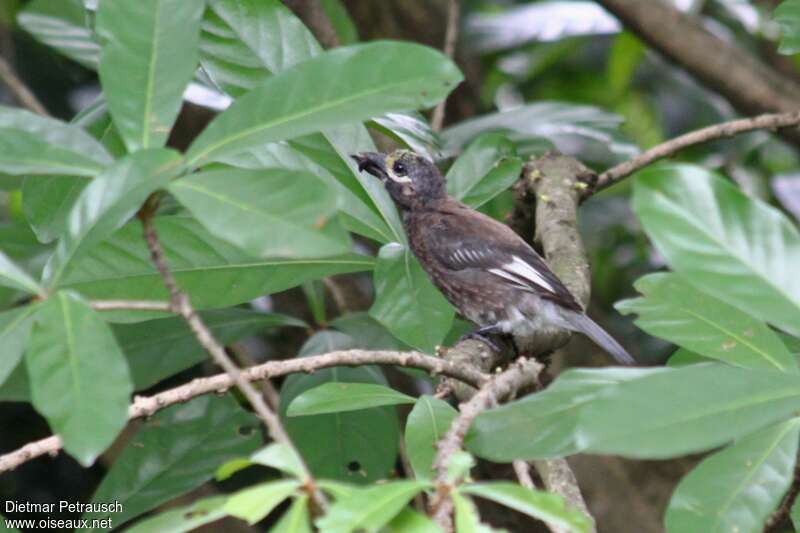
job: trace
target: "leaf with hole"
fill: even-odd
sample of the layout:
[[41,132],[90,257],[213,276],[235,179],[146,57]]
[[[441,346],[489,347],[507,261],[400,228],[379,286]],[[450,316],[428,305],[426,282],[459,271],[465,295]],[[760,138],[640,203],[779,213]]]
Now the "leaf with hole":
[[176,497],[193,490],[212,478],[218,465],[234,457],[248,454],[260,446],[259,420],[241,407],[231,395],[206,395],[161,411],[145,422],[116,459],[93,496],[92,502],[120,502],[123,510],[119,513],[87,513],[81,518],[92,520],[112,516],[116,527]]

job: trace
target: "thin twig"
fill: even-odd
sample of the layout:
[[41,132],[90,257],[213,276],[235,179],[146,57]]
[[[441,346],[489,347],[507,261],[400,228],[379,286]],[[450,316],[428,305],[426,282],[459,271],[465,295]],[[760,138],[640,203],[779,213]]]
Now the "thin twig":
[[462,449],[464,438],[471,424],[478,415],[502,399],[538,381],[538,377],[543,367],[534,359],[527,360],[520,358],[517,362],[483,386],[470,400],[460,406],[460,413],[453,421],[444,437],[438,442],[434,465],[436,472],[436,492],[431,503],[433,519],[443,531],[452,531],[452,502],[450,495],[454,487],[461,480],[449,480],[448,469],[450,458]]
[[[433,375],[439,375],[461,380],[475,387],[479,387],[489,380],[488,376],[469,368],[464,368],[438,358],[415,352],[347,350],[312,356],[276,361],[270,361],[241,371],[241,377],[248,382],[255,382],[296,373],[312,373],[317,370],[338,366],[389,365],[421,369]],[[148,397],[137,396],[129,408],[129,420],[152,416],[157,412],[173,405],[184,403],[202,395],[213,393],[225,393],[235,384],[232,377],[225,372],[213,376],[198,378],[190,382]],[[46,454],[56,454],[62,447],[61,439],[57,436],[53,436],[27,444],[13,452],[0,456],[0,473],[11,470],[28,461]]]
[[594,187],[591,192],[593,193],[608,187],[628,176],[660,159],[671,156],[679,151],[691,146],[756,130],[767,129],[775,131],[784,128],[800,125],[800,112],[788,112],[777,114],[766,114],[751,118],[740,119],[714,125],[685,134],[658,145],[627,161],[613,167],[600,174]]
[[91,307],[97,311],[133,310],[136,311],[152,311],[173,312],[173,308],[169,302],[159,301],[133,300],[95,300],[90,302]]
[[[458,40],[458,33],[460,21],[460,0],[449,0],[448,4],[447,23],[443,50],[445,55],[452,59],[455,57],[455,52]],[[441,130],[444,122],[446,103],[446,98],[438,104],[434,110],[431,121],[431,126],[433,131],[437,132]]]
[[535,489],[535,485],[530,474],[530,466],[525,460],[516,460],[511,463],[519,482],[522,486],[529,489]]
[[33,93],[17,75],[9,63],[2,57],[0,57],[0,78],[10,90],[19,103],[32,112],[45,116],[49,116],[49,113]]
[[278,415],[268,407],[264,399],[250,382],[244,378],[243,372],[230,358],[192,306],[188,295],[179,290],[177,283],[167,264],[153,221],[159,198],[152,195],[141,211],[140,216],[143,225],[144,237],[151,255],[151,259],[159,272],[170,295],[171,306],[187,323],[198,341],[211,356],[214,361],[229,375],[234,383],[251,405],[257,415],[263,422],[273,440],[291,450],[297,458],[300,465],[306,490],[316,506],[324,511],[327,507],[327,499],[317,485],[310,471],[288,435]]

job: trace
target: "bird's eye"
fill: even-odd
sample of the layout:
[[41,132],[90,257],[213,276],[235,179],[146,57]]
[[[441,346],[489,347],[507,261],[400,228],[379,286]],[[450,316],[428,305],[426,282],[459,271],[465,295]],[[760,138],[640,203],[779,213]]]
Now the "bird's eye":
[[407,171],[406,167],[404,163],[400,161],[398,161],[394,163],[393,168],[393,173],[397,176],[405,176],[407,172]]

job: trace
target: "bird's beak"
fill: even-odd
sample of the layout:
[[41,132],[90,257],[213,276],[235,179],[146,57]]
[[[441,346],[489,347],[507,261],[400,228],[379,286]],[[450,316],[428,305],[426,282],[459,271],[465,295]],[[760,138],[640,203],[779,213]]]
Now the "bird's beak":
[[385,154],[377,152],[363,152],[351,155],[351,157],[357,162],[359,171],[365,171],[374,176],[382,180],[386,180],[388,177],[385,164],[386,156]]

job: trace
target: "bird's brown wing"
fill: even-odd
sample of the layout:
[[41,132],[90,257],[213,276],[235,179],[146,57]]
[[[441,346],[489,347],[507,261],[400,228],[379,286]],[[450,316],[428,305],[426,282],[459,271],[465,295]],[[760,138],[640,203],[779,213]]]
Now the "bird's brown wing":
[[454,200],[443,205],[429,220],[433,231],[427,231],[428,249],[443,265],[452,270],[480,269],[520,290],[531,292],[566,308],[578,311],[582,310],[573,295],[551,270],[537,252],[507,226]]

